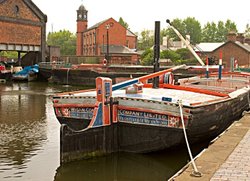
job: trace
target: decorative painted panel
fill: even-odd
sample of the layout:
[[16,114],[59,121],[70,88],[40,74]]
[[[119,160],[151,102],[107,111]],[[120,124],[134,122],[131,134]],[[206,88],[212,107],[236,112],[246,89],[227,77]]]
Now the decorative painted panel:
[[56,109],[55,113],[56,111],[56,116],[63,117],[67,117],[83,119],[92,119],[93,115],[93,108],[56,108],[55,111]]

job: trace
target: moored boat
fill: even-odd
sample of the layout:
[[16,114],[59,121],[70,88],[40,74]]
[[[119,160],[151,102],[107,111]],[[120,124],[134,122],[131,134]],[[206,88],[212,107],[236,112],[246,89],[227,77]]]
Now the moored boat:
[[[183,65],[160,71],[158,66],[159,54],[159,22],[156,22],[156,27],[154,53],[154,69],[156,72],[113,85],[111,78],[100,77],[96,78],[96,89],[58,94],[53,97],[53,104],[56,116],[61,124],[60,139],[61,162],[65,162],[119,151],[138,153],[144,153],[176,147],[182,145],[186,142],[191,160],[193,160],[188,144],[214,138],[226,129],[232,122],[240,117],[244,111],[249,109],[250,105],[250,73],[238,73],[232,72],[222,73],[222,56],[220,59],[217,74],[209,72],[209,65],[205,66],[204,62],[196,55],[188,41],[185,40],[175,28],[171,26],[172,28],[193,54],[204,68],[206,67],[206,76],[199,76],[182,79],[177,82],[174,77],[173,72],[187,66]],[[198,173],[197,168],[194,172]]]
[[25,68],[16,73],[12,75],[12,80],[21,81],[33,81],[37,79],[37,76],[39,71],[39,67],[36,63],[35,65],[23,67]]
[[[144,153],[161,150],[182,145],[184,142],[183,127],[187,132],[189,141],[192,143],[215,137],[227,128],[232,122],[240,117],[245,110],[249,109],[250,83],[250,74],[244,73],[228,73],[219,80],[217,76],[211,74],[209,78],[200,76],[192,78],[183,79],[178,82],[174,82],[172,71],[180,68],[184,66],[178,66],[173,68],[151,74],[117,84],[113,85],[111,79],[98,77],[96,81],[96,90],[88,90],[58,94],[53,97],[54,107],[57,118],[62,125],[61,132],[61,160],[64,161],[101,154],[122,151],[138,153]],[[156,77],[160,77],[159,87],[155,88],[147,81]]]

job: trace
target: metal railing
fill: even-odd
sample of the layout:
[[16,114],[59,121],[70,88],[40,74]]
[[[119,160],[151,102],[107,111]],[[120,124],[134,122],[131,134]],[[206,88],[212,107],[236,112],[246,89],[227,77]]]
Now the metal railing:
[[72,65],[70,63],[66,63],[62,61],[58,61],[56,62],[40,62],[39,65],[40,68],[48,69],[59,68],[71,68]]

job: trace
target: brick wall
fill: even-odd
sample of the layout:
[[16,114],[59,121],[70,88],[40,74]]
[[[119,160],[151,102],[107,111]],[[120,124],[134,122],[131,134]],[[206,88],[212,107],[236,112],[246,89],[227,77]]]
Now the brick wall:
[[15,44],[41,45],[41,37],[42,31],[39,18],[35,15],[29,7],[21,0],[7,0],[0,4],[0,43]]
[[133,36],[128,36],[126,37],[127,45],[126,46],[131,49],[136,49],[137,48],[136,45],[137,41],[137,37]]
[[0,27],[4,27],[5,28],[0,28],[0,43],[15,44],[19,44],[36,45],[40,45],[41,43],[41,27],[26,25],[3,22],[0,22]]
[[83,33],[87,28],[87,21],[77,21],[77,35],[76,50],[76,55],[79,56],[83,55],[83,35],[82,31]]
[[[98,27],[96,33],[96,46],[99,47],[103,45],[103,35],[104,37],[104,43],[106,46],[107,42],[107,33],[106,24],[114,23],[113,24],[113,26],[109,28],[109,45],[122,45],[126,46],[126,29],[113,19],[111,18],[105,22]],[[99,48],[98,53],[100,56],[100,50]]]
[[[0,4],[0,16],[11,17],[11,18],[24,19],[39,22],[39,18],[35,16],[35,15],[29,8],[26,4],[24,4],[22,0],[8,0],[3,3]],[[18,12],[16,12],[16,7],[18,7]]]
[[241,47],[232,42],[228,42],[223,46],[222,46],[218,49],[213,52],[212,55],[219,59],[219,55],[221,51],[222,53],[223,64],[227,67],[225,68],[230,68],[230,58],[233,57],[238,60],[238,62],[239,66],[244,67],[250,67],[250,53]]
[[[83,32],[82,34],[80,33],[77,34],[77,56],[81,55],[86,56],[101,56],[101,49],[103,45],[107,46],[107,30],[106,25],[108,24],[112,24],[112,26],[108,29],[109,39],[109,45],[118,45],[127,46],[132,49],[136,49],[137,37],[130,36],[126,36],[127,30],[116,21],[112,18],[111,18],[106,21],[99,25],[99,26],[89,30],[87,31],[83,31],[85,30],[85,26],[79,22],[77,22],[77,31],[79,32]],[[118,64],[136,64],[138,59],[137,55],[133,56],[131,55],[127,56],[121,55],[120,56],[116,55],[112,55],[111,58],[112,58],[111,63]],[[83,49],[80,48],[82,47]]]

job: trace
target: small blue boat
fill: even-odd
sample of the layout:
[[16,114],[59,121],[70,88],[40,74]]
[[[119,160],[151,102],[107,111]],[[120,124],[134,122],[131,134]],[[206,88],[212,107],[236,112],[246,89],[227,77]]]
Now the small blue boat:
[[24,69],[14,74],[13,73],[12,80],[28,81],[32,81],[37,79],[37,76],[39,71],[39,67],[36,63],[35,65],[29,66],[24,67]]

